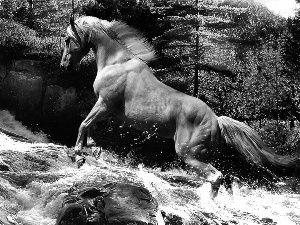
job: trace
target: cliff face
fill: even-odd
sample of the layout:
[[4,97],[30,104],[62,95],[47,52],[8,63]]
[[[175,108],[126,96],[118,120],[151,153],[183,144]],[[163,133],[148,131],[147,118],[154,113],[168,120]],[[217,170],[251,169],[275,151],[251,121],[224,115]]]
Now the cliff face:
[[[3,105],[1,106],[10,109],[16,112],[17,115],[21,117],[22,120],[27,118],[30,122],[39,121],[41,118],[41,107],[43,100],[43,88],[42,71],[40,71],[40,65],[35,61],[31,61],[25,60],[23,61],[15,61],[10,65],[6,66],[6,73],[3,77],[3,81],[1,85],[1,93],[0,100]],[[1,66],[5,68],[4,64]]]
[[[48,67],[46,62],[33,60],[16,60],[7,62],[0,61],[0,108],[9,110],[11,112],[21,121],[28,125],[37,129],[49,129],[51,135],[51,128],[54,124],[62,134],[69,133],[68,124],[72,123],[76,124],[71,126],[74,131],[72,138],[73,140],[79,123],[79,117],[76,112],[78,108],[76,104],[76,89],[71,87],[69,88],[64,88],[56,84],[49,84],[51,68]],[[68,122],[64,125],[60,122],[62,121]],[[71,135],[66,135],[67,139]]]
[[[19,118],[24,121],[32,123],[37,123],[43,120],[48,119],[51,114],[60,113],[75,107],[76,95],[76,89],[63,89],[62,87],[55,85],[51,85],[47,86],[47,74],[51,68],[47,68],[47,64],[41,61],[27,60],[17,60],[7,63],[9,64],[0,64],[0,70],[2,81],[0,85],[1,90],[0,95],[1,107],[12,110],[16,115]],[[43,118],[44,114],[47,118]]]

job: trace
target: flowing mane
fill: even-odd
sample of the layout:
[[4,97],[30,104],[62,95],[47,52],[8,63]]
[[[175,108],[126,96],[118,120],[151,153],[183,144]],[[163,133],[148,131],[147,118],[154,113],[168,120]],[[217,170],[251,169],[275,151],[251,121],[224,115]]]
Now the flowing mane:
[[[76,23],[88,43],[93,35],[96,40],[100,33],[105,33],[109,37],[114,40],[118,43],[126,48],[133,56],[146,62],[153,61],[156,57],[155,51],[152,46],[140,32],[132,27],[131,27],[124,23],[119,21],[114,21],[110,22],[105,20],[101,20],[94,17],[90,17],[86,16],[78,19]],[[71,35],[74,36],[74,34]]]
[[117,21],[113,21],[108,29],[115,33],[121,42],[122,43],[136,56],[141,59],[145,61],[150,61],[155,59],[155,51],[154,49],[146,39],[140,32],[124,23]]

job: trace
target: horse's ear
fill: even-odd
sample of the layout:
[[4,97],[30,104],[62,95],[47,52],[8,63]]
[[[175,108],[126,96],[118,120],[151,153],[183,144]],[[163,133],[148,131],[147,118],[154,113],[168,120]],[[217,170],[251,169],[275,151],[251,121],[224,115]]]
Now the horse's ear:
[[77,31],[75,24],[74,18],[72,17],[70,17],[70,22],[71,28],[74,33],[76,38],[80,45],[81,45],[81,39]]

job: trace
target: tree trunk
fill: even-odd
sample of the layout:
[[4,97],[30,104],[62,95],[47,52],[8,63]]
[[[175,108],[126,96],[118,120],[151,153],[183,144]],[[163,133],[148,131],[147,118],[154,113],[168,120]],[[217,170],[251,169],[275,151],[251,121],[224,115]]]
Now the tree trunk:
[[295,123],[294,119],[291,119],[290,122],[290,129],[293,129],[295,127]]
[[198,97],[198,90],[199,86],[198,82],[199,64],[199,15],[198,0],[196,0],[197,13],[197,17],[196,32],[196,53],[195,51],[196,57],[195,73],[194,76],[194,88],[193,95],[194,97]]
[[34,27],[34,21],[33,6],[33,0],[28,0],[29,8],[29,12],[28,23],[28,27],[33,29]]
[[7,18],[12,18],[12,2],[9,0],[3,0],[2,5],[2,11],[3,17],[9,19]]

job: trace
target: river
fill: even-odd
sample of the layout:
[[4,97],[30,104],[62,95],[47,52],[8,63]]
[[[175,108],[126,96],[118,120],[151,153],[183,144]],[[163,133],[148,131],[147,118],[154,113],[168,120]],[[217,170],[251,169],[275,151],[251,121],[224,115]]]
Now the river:
[[159,208],[167,218],[167,224],[267,224],[289,225],[300,224],[300,196],[299,189],[292,189],[286,185],[275,191],[269,191],[262,189],[252,189],[243,184],[234,183],[232,196],[222,187],[217,198],[213,200],[209,198],[210,184],[197,181],[194,173],[176,168],[163,171],[159,168],[147,168],[141,164],[137,167],[131,167],[126,159],[121,159],[109,151],[103,151],[99,160],[89,156],[85,165],[79,169],[66,156],[67,147],[50,143],[30,143],[19,141],[0,132],[0,162],[3,171],[0,171],[0,224],[49,225],[54,225],[62,205],[63,199],[71,188],[83,183],[91,183],[104,184],[112,182],[129,182],[147,188],[158,202]]

